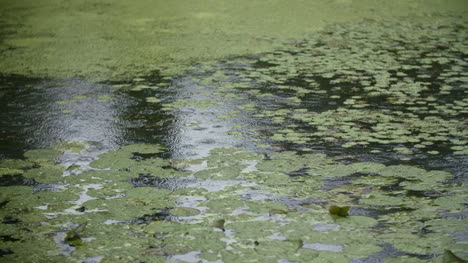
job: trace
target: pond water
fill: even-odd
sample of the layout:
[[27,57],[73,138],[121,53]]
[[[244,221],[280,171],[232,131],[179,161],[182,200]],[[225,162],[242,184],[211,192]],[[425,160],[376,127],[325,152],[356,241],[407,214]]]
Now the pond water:
[[[256,53],[190,62],[174,75],[160,68],[113,78],[63,77],[58,75],[19,74],[6,70],[0,75],[0,215],[0,261],[11,262],[370,262],[466,262],[468,237],[467,206],[468,143],[467,136],[468,40],[467,19],[453,14],[435,14],[433,23],[412,18],[365,20],[348,23],[331,23],[320,30],[291,39],[266,38],[275,44]],[[351,1],[330,1],[343,7],[352,8]],[[197,17],[210,18],[210,13],[199,12]],[[1,43],[4,56],[8,44]],[[4,26],[1,34],[11,34]]]

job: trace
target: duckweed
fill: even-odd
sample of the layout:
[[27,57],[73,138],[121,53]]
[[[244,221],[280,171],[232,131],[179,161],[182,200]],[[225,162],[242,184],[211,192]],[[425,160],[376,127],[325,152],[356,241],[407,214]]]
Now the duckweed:
[[[431,161],[450,160],[466,152],[466,125],[463,118],[468,104],[463,97],[466,79],[464,72],[466,38],[464,19],[457,21],[417,24],[400,21],[365,21],[361,23],[330,25],[321,33],[300,40],[278,44],[278,49],[257,56],[195,65],[192,74],[204,98],[161,101],[156,97],[144,97],[148,107],[162,106],[163,110],[173,112],[190,109],[209,109],[229,101],[236,103],[236,109],[216,114],[219,123],[229,123],[246,116],[253,120],[245,131],[239,123],[226,135],[235,136],[241,134],[253,149],[218,147],[196,160],[171,160],[164,155],[169,149],[158,144],[131,144],[99,155],[86,170],[69,175],[60,164],[60,156],[65,152],[79,152],[87,148],[74,142],[60,143],[52,149],[36,149],[25,152],[23,160],[0,160],[0,176],[21,176],[36,183],[0,187],[1,258],[11,261],[39,261],[45,258],[61,262],[98,259],[104,262],[161,262],[191,255],[191,259],[227,262],[348,262],[375,257],[384,262],[422,262],[446,257],[448,249],[460,258],[468,258],[464,241],[458,236],[466,231],[466,186],[457,169],[431,169]],[[87,226],[80,234],[80,244],[75,250],[62,253],[66,232],[86,222]],[[132,93],[161,90],[137,80],[131,89]],[[347,207],[346,212],[330,212],[330,207]],[[156,181],[155,185],[134,182],[146,179]],[[169,187],[171,180],[178,182],[177,187]],[[396,253],[384,254],[389,246]],[[102,103],[112,97],[99,97]]]

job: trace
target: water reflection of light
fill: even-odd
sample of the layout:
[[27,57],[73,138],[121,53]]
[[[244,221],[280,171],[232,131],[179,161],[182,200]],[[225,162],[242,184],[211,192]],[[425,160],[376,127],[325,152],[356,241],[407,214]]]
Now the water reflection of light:
[[119,116],[125,107],[125,101],[117,97],[111,98],[112,87],[107,85],[98,85],[81,80],[69,79],[71,80],[42,81],[27,85],[15,85],[11,87],[2,86],[5,95],[2,99],[9,100],[9,104],[2,107],[2,129],[5,133],[14,134],[8,142],[1,143],[5,151],[2,155],[15,155],[10,150],[15,148],[22,149],[47,148],[60,141],[79,141],[96,142],[103,149],[115,148],[123,143],[122,125],[119,121]]
[[232,130],[234,125],[242,125],[242,116],[228,119],[226,120],[218,118],[216,116],[225,115],[236,110],[239,103],[236,99],[226,99],[221,101],[213,94],[217,90],[208,86],[201,89],[197,83],[188,77],[180,79],[174,83],[174,89],[177,89],[176,99],[184,99],[198,101],[213,99],[215,104],[208,107],[187,106],[174,112],[175,119],[168,136],[173,158],[177,159],[184,158],[197,158],[209,156],[209,150],[222,147],[235,147],[244,146],[245,141],[235,138],[227,133]]
[[[48,108],[41,111],[45,114],[38,130],[34,131],[34,138],[41,139],[52,143],[56,141],[83,141],[98,142],[106,148],[114,148],[118,146],[122,140],[122,130],[118,123],[119,115],[119,110],[123,108],[122,101],[119,97],[111,97],[112,87],[104,85],[98,85],[79,80],[72,80],[63,84],[43,89],[42,99]],[[55,103],[58,101],[72,101],[62,105]],[[62,110],[71,111],[63,114]]]

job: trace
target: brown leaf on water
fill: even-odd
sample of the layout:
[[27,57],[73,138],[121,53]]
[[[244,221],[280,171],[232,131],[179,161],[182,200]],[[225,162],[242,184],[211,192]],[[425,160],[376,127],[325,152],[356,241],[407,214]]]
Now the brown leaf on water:
[[340,216],[341,217],[345,217],[349,215],[348,213],[349,211],[349,206],[345,206],[341,207],[340,206],[332,205],[329,209],[329,213],[332,215]]
[[218,219],[220,220],[215,220],[212,224],[213,227],[221,229],[223,231],[225,231],[224,227],[225,221],[224,219]]
[[270,216],[276,214],[288,214],[288,211],[287,210],[275,209],[270,209],[269,212]]

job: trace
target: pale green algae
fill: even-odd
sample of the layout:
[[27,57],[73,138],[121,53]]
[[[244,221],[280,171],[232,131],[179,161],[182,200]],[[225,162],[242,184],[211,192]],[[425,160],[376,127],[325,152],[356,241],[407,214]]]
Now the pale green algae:
[[[312,259],[328,262],[348,262],[352,259],[369,257],[383,249],[377,244],[388,243],[403,252],[418,254],[443,254],[443,250],[449,248],[458,255],[464,255],[463,244],[455,240],[451,234],[464,231],[466,220],[442,217],[444,211],[456,212],[464,210],[463,206],[446,205],[444,199],[467,193],[461,185],[441,185],[450,175],[445,172],[429,171],[416,167],[400,165],[389,166],[368,162],[342,165],[322,154],[309,153],[300,155],[292,152],[271,153],[267,158],[259,154],[246,152],[239,148],[220,148],[212,151],[210,156],[196,162],[207,161],[207,170],[229,167],[238,167],[237,178],[252,183],[257,191],[280,198],[293,198],[299,201],[299,207],[291,209],[287,203],[270,200],[250,200],[249,193],[254,188],[238,185],[227,186],[217,191],[207,191],[202,188],[189,188],[173,191],[151,187],[132,188],[128,179],[136,175],[127,170],[119,171],[104,170],[87,172],[72,176],[62,177],[68,184],[85,186],[102,182],[98,199],[86,201],[84,213],[62,214],[78,197],[76,192],[65,190],[57,192],[42,191],[34,194],[32,187],[23,186],[5,187],[1,190],[2,202],[7,202],[1,209],[4,220],[9,216],[19,219],[15,224],[1,224],[2,234],[23,240],[21,249],[16,247],[14,241],[1,241],[2,248],[16,252],[3,257],[28,260],[33,256],[23,254],[22,249],[34,245],[33,238],[45,239],[35,257],[40,259],[47,255],[58,260],[62,257],[52,238],[54,232],[74,229],[68,223],[81,224],[88,221],[87,226],[80,235],[81,245],[76,247],[73,253],[65,258],[65,262],[88,257],[103,256],[103,262],[121,262],[151,258],[156,262],[163,262],[167,255],[185,254],[192,251],[202,252],[199,256],[207,260],[220,260],[227,262],[250,260],[265,262],[283,259],[302,262]],[[446,194],[435,198],[430,198],[407,195],[404,190],[382,190],[388,183],[379,184],[373,182],[378,175],[392,183],[430,181]],[[131,145],[100,156],[105,160],[112,156],[120,161],[99,162],[99,166],[115,169],[138,153],[158,153],[165,148],[155,145]],[[410,209],[374,217],[352,215],[345,217],[337,217],[329,214],[327,207],[331,204],[377,209],[404,208]],[[356,184],[365,185],[364,189],[355,188],[323,190],[321,181],[325,178],[344,177],[359,173],[359,180],[353,179]],[[173,222],[154,219],[142,224],[130,224],[134,220],[157,213],[169,208],[169,213],[180,218],[196,218],[192,221]],[[180,197],[197,197],[199,201],[195,207],[175,206]],[[259,171],[244,171],[245,163],[254,162]],[[320,231],[313,226],[318,224],[327,224],[335,227]],[[313,244],[321,244],[326,249],[332,248],[340,251],[327,251],[310,249],[321,246]],[[303,169],[301,175],[291,176],[287,173]],[[432,234],[420,234],[422,228],[432,229]],[[27,163],[17,162],[16,167],[27,167]],[[106,224],[110,220],[128,223]],[[197,172],[185,171],[191,176],[196,176]],[[125,186],[112,189],[115,184]],[[161,166],[171,161],[156,163]],[[428,184],[426,190],[431,190],[432,186]],[[215,223],[222,220],[223,224]]]
[[201,212],[197,209],[188,207],[178,207],[171,209],[170,212],[173,215],[179,217],[185,217],[198,215]]
[[[302,38],[304,34],[317,31],[328,23],[345,22],[353,22],[362,18],[377,19],[384,17],[410,16],[450,11],[465,15],[466,9],[465,1],[457,0],[444,1],[433,0],[409,2],[401,0],[395,1],[332,1],[322,0],[311,3],[297,0],[285,2],[276,0],[267,2],[235,1],[192,1],[188,3],[179,0],[170,2],[141,0],[129,2],[125,1],[115,1],[103,3],[99,1],[76,1],[64,3],[42,0],[33,4],[28,1],[11,1],[7,0],[2,3],[1,18],[6,27],[1,47],[0,71],[4,73],[43,75],[54,77],[65,77],[82,76],[93,79],[107,79],[115,77],[143,75],[154,70],[160,69],[170,72],[179,72],[194,61],[222,58],[262,52],[269,50],[283,40],[293,38]],[[434,16],[422,17],[423,21],[434,21]]]
[[0,176],[7,175],[13,175],[22,174],[25,172],[22,170],[18,169],[4,168],[0,168]]
[[92,162],[90,166],[97,168],[110,168],[114,170],[127,170],[131,175],[147,174],[151,174],[155,176],[163,178],[182,177],[188,176],[191,174],[174,169],[166,169],[163,167],[170,166],[171,161],[160,158],[146,158],[148,159],[133,158],[139,154],[157,154],[166,149],[158,145],[144,144],[136,145],[124,146],[118,150],[112,151],[102,154],[98,160]]

